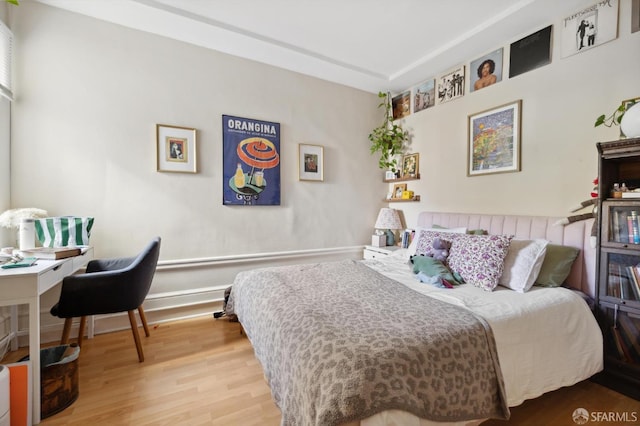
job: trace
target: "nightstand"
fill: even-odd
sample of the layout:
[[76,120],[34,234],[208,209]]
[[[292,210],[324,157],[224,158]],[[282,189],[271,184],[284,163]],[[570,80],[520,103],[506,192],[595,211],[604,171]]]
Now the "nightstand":
[[364,259],[373,259],[382,257],[386,256],[399,249],[399,246],[391,246],[377,247],[369,245],[365,246],[363,255]]

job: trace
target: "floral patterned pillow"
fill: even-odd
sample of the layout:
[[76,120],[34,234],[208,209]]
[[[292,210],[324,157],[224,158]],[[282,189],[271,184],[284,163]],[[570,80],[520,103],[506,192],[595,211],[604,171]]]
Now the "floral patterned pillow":
[[459,236],[465,234],[458,233],[446,232],[432,231],[424,229],[420,229],[414,237],[417,241],[415,252],[414,254],[416,255],[433,256],[433,239],[438,238],[451,242]]
[[459,236],[452,241],[448,263],[452,271],[456,272],[468,283],[490,292],[497,286],[504,269],[504,261],[513,236],[499,235],[465,235]]

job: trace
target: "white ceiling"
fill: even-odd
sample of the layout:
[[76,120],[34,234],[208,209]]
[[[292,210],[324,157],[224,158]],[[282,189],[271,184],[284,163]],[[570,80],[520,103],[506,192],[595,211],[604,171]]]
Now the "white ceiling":
[[[398,92],[515,41],[528,34],[551,24],[560,26],[564,17],[593,4],[595,0],[301,0],[36,0],[46,4],[118,24],[261,62],[371,92],[386,91]],[[556,36],[560,28],[555,27]]]

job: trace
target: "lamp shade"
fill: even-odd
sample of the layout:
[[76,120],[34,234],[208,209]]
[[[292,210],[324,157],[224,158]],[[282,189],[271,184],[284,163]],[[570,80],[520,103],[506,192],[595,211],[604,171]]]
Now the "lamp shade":
[[374,227],[377,229],[402,229],[402,224],[397,210],[389,208],[381,208]]

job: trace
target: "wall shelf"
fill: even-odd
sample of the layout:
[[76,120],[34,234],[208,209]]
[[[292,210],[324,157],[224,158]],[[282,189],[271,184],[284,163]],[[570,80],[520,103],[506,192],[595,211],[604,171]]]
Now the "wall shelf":
[[393,179],[384,179],[384,182],[389,183],[395,183],[408,181],[419,180],[420,178],[420,174],[416,175],[418,176],[412,177],[404,177]]

